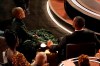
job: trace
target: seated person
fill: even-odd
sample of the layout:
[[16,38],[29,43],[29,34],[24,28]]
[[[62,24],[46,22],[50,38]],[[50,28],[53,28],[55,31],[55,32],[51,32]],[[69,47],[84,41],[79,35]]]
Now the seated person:
[[20,41],[20,43],[22,43],[26,40],[28,39],[32,40],[33,38],[34,37],[30,34],[29,34],[27,29],[23,21],[23,20],[26,16],[24,10],[20,7],[16,7],[12,9],[12,13],[13,19],[12,17],[11,27],[10,25],[9,29],[16,31],[17,34]]
[[85,55],[83,54],[79,56],[78,59],[78,65],[81,66],[90,66],[88,55]]
[[16,50],[17,45],[18,47],[19,42],[18,35],[17,37],[16,33],[10,30],[5,30],[4,35],[6,42],[8,46],[8,48],[5,52],[6,61],[11,65],[9,66],[31,66],[31,65],[26,59],[23,54],[17,51]]
[[35,66],[49,66],[49,64],[47,62],[47,57],[45,53],[43,52],[38,52],[33,63],[30,65]]
[[66,44],[72,43],[76,44],[83,43],[87,43],[91,42],[96,43],[96,49],[98,50],[100,47],[100,42],[95,34],[92,32],[84,29],[85,25],[85,19],[79,16],[76,16],[73,20],[73,26],[75,29],[75,31],[71,34],[67,35],[63,38],[62,39],[58,45],[53,45],[53,43],[47,44],[48,48],[49,46],[50,51],[58,51],[58,52],[59,57],[58,55],[60,62],[66,59]]

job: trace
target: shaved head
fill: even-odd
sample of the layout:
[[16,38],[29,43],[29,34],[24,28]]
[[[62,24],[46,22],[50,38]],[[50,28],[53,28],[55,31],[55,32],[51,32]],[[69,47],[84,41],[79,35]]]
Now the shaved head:
[[24,10],[20,7],[16,7],[12,9],[12,14],[15,18],[19,18],[20,19],[25,18],[25,14]]

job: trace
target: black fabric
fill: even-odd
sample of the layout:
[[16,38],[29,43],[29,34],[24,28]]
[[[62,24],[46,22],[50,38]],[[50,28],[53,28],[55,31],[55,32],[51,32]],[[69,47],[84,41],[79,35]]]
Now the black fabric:
[[33,38],[33,36],[27,32],[29,31],[27,30],[25,25],[23,21],[21,19],[13,18],[11,22],[11,24],[8,29],[10,29],[16,32],[19,38],[20,42],[21,43],[22,43],[26,40],[28,39],[32,40]]
[[35,58],[37,50],[40,46],[39,44],[37,45],[33,43],[35,42],[31,40],[27,40],[25,41],[24,42],[24,43],[20,45],[17,49],[19,51],[24,54],[24,55],[28,62],[32,63],[32,60]]
[[15,4],[17,7],[21,7],[26,10],[27,9],[29,4],[29,0],[13,0]]
[[65,60],[66,58],[66,54],[65,56],[66,50],[65,52],[66,48],[66,44],[72,43],[77,44],[82,43],[95,42],[96,43],[96,47],[94,48],[99,49],[100,47],[100,41],[99,41],[94,33],[86,30],[82,30],[80,31],[76,31],[73,33],[64,37],[58,45],[55,45],[50,47],[50,51],[58,51],[59,57],[60,58],[62,58],[59,60]]
[[71,43],[66,45],[66,51],[65,49],[66,54],[65,54],[67,59],[77,57],[81,55],[81,54],[85,54],[89,56],[94,56],[96,52],[96,48],[94,47],[96,47],[96,43],[92,42],[90,43],[83,43],[75,44],[71,44]]

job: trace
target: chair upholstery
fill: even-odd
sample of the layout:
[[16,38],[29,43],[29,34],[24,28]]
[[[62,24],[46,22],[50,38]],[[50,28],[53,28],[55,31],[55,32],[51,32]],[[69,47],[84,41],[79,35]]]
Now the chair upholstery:
[[92,42],[90,43],[83,43],[75,44],[71,44],[71,43],[66,45],[66,57],[67,59],[77,57],[82,54],[86,54],[90,56],[94,56],[96,52],[95,46],[96,48],[96,43]]

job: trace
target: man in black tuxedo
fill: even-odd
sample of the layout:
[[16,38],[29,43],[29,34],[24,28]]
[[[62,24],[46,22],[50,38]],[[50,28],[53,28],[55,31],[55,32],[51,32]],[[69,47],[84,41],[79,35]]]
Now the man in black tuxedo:
[[[95,42],[97,46],[96,48],[99,49],[100,47],[99,48],[100,41],[99,41],[94,33],[84,29],[85,25],[85,19],[79,16],[76,16],[73,20],[73,27],[75,28],[75,32],[74,32],[71,34],[64,37],[58,45],[49,45],[51,44],[47,45],[50,49],[50,51],[56,51],[60,52],[61,50],[65,48],[66,50],[66,44],[71,43],[77,44],[85,42]],[[66,59],[63,55],[62,57],[64,57],[62,60]],[[61,52],[60,54],[62,54]],[[64,52],[64,51],[63,50],[63,52]],[[59,58],[60,58],[60,57],[59,56]]]
[[26,17],[25,12],[21,7],[16,7],[12,9],[12,14],[13,18],[12,19],[11,26],[9,28],[17,33],[20,40],[21,43],[22,41],[22,44],[25,40],[29,39],[32,40],[33,38],[34,37],[30,34],[29,34],[24,22],[23,21],[24,18]]

